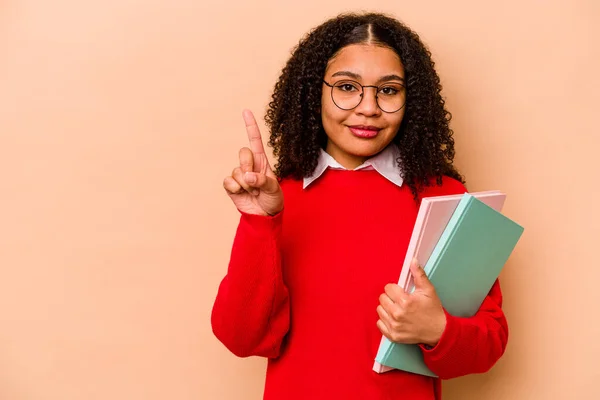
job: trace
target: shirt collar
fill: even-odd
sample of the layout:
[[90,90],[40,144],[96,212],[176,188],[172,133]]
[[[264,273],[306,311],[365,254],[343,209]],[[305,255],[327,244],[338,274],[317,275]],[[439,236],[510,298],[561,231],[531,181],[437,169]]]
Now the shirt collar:
[[[379,153],[367,160],[362,164],[353,170],[356,171],[363,169],[374,169],[380,174],[391,182],[398,186],[402,186],[403,180],[401,175],[402,171],[398,164],[397,160],[400,155],[399,150],[396,145],[392,143]],[[331,155],[321,149],[317,166],[311,176],[303,178],[303,189],[307,188],[310,184],[317,180],[328,168],[346,170],[343,166],[336,161]]]

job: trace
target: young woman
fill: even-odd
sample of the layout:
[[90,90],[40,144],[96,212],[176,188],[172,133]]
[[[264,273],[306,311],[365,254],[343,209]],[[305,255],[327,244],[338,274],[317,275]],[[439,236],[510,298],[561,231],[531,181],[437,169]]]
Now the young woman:
[[269,143],[277,160],[274,169],[269,165],[254,117],[248,110],[243,113],[250,145],[239,152],[239,164],[224,181],[225,190],[241,214],[228,271],[221,284],[213,307],[212,324],[215,335],[235,354],[241,357],[257,355],[269,358],[264,399],[392,399],[431,400],[440,398],[440,380],[396,370],[379,375],[371,369],[382,334],[395,342],[419,344],[428,367],[443,379],[488,371],[504,352],[508,335],[507,323],[501,308],[502,295],[497,281],[475,317],[461,319],[446,312],[422,269],[413,262],[416,290],[408,295],[396,284],[422,197],[465,193],[464,180],[453,166],[454,144],[438,78],[429,52],[414,32],[393,18],[379,14],[347,14],[333,18],[310,32],[297,46],[277,82],[265,119],[271,131]]

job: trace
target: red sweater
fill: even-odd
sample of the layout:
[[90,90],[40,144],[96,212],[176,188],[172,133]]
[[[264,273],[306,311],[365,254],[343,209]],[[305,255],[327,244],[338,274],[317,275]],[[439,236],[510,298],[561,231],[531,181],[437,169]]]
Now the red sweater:
[[[327,170],[322,177],[306,189],[302,189],[302,181],[283,180],[281,184],[285,197],[284,211],[273,217],[242,214],[233,246],[228,271],[219,288],[212,312],[212,327],[216,336],[232,352],[239,357],[260,356],[269,357],[264,395],[265,400],[348,399],[432,400],[441,398],[441,380],[396,370],[379,375],[371,369],[382,336],[376,325],[378,298],[387,283],[397,282],[418,210],[407,185],[396,186],[374,171]],[[488,371],[503,353],[508,337],[507,323],[501,309],[502,295],[497,281],[477,314],[469,319],[447,315],[447,327],[438,345],[430,350],[422,348],[427,366],[443,379]],[[447,178],[441,186],[428,187],[421,197],[465,193],[465,188],[457,181]]]

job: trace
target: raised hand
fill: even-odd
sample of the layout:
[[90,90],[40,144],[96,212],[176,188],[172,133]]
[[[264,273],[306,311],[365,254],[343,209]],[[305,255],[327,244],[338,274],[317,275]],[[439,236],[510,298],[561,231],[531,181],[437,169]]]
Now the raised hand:
[[243,114],[249,141],[249,148],[245,147],[239,151],[239,166],[234,169],[231,175],[224,179],[223,185],[227,193],[237,208],[241,211],[249,214],[262,215],[275,215],[283,209],[283,193],[275,175],[272,170],[265,153],[260,132],[255,119],[251,111],[245,109]]

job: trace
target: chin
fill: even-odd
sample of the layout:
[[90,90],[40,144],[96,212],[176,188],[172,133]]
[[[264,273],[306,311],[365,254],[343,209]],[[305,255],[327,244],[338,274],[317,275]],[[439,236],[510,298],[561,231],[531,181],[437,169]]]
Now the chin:
[[370,143],[362,143],[351,147],[353,148],[348,148],[348,152],[357,156],[362,157],[371,157],[377,154],[383,150],[387,145],[384,143],[379,142],[375,143]]

